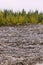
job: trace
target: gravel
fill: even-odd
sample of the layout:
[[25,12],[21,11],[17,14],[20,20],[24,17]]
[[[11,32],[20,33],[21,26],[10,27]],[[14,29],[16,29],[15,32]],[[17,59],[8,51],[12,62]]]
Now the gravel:
[[22,26],[8,27],[0,27],[0,65],[32,65],[33,63],[33,65],[38,62],[43,62],[43,25],[39,25],[41,24],[37,25],[28,25]]

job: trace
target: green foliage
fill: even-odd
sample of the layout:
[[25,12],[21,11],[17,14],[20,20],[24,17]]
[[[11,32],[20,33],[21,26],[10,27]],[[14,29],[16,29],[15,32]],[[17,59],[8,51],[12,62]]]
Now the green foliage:
[[37,10],[34,12],[29,11],[27,14],[26,12],[23,8],[22,12],[14,12],[11,10],[7,10],[1,11],[0,9],[0,26],[6,25],[4,26],[8,25],[6,26],[11,25],[19,25],[31,23],[32,24],[36,24],[40,23],[43,24],[43,13],[39,13]]

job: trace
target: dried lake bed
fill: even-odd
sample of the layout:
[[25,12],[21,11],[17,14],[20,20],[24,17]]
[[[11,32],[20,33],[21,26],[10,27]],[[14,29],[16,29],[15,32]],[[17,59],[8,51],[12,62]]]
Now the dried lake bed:
[[39,25],[27,25],[21,26],[7,27],[0,27],[0,65],[32,65],[33,63],[33,65],[37,63],[42,63],[43,61],[43,25],[37,24]]

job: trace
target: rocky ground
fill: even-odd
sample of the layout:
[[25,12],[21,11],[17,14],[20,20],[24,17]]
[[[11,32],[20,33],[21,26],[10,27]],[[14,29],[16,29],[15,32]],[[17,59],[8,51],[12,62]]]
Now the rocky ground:
[[33,65],[38,62],[43,62],[43,25],[24,25],[26,26],[22,26],[8,27],[0,27],[0,65],[32,65],[33,63]]

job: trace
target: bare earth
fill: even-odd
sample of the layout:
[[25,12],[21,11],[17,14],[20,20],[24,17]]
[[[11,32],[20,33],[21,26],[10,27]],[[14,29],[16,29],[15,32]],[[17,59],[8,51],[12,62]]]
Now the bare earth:
[[8,27],[0,27],[0,65],[32,65],[33,63],[33,65],[38,62],[41,62],[39,63],[43,62],[43,25],[24,25],[26,26],[22,26]]

